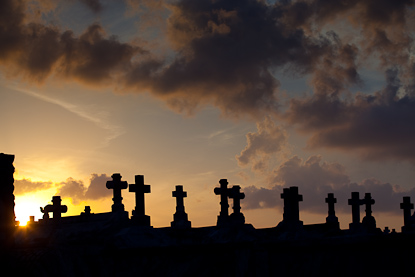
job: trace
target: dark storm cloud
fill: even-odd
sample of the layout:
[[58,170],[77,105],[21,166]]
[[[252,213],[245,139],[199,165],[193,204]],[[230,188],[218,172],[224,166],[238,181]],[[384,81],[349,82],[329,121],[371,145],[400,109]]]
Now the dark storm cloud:
[[96,13],[100,12],[103,8],[102,4],[101,4],[100,0],[80,0],[80,2],[84,4],[90,9],[94,12]]
[[[0,63],[8,74],[24,75],[26,79],[41,82],[51,75],[58,76],[92,85],[110,85],[123,88],[133,93],[147,91],[164,100],[171,108],[183,113],[191,113],[210,103],[220,108],[224,115],[235,117],[251,116],[258,119],[269,113],[297,126],[311,137],[309,147],[327,147],[347,150],[356,149],[366,157],[374,159],[385,158],[415,160],[415,152],[407,149],[410,140],[415,140],[413,111],[415,93],[413,52],[414,14],[414,0],[331,1],[327,0],[293,1],[278,1],[271,5],[265,1],[245,0],[236,1],[220,0],[182,0],[169,3],[171,13],[167,21],[166,36],[176,56],[155,58],[155,54],[136,44],[123,43],[106,34],[101,25],[93,23],[78,37],[72,31],[29,21],[25,0],[0,2]],[[280,82],[277,75],[283,72],[292,76],[308,77],[314,94],[304,99],[293,97],[286,108],[278,90]],[[386,72],[387,86],[382,91],[361,93],[353,96],[349,90],[357,85],[365,87],[359,71],[366,64],[374,64]],[[97,11],[102,8],[99,1],[81,1]],[[161,10],[159,0],[154,10]],[[147,9],[153,6],[144,1]]]
[[69,178],[64,182],[58,183],[59,189],[57,194],[64,198],[65,197],[71,198],[71,199],[74,204],[78,204],[80,201],[91,200],[98,200],[112,195],[112,191],[106,188],[106,182],[112,179],[105,174],[98,175],[93,173],[90,179],[90,183],[88,187],[85,186],[82,181],[76,180]]
[[303,195],[303,202],[300,202],[301,209],[316,213],[327,214],[327,206],[325,199],[328,193],[333,193],[337,199],[336,210],[340,212],[350,212],[350,207],[346,202],[351,196],[351,192],[355,191],[360,192],[361,199],[367,191],[371,193],[376,202],[373,210],[377,212],[384,212],[397,214],[401,214],[400,205],[403,196],[415,197],[415,189],[405,190],[399,186],[381,182],[373,178],[364,180],[358,183],[352,183],[343,166],[337,163],[333,163],[323,162],[320,156],[312,156],[305,161],[295,156],[280,165],[269,176],[269,182],[271,186],[266,188],[262,187],[258,188],[254,186],[250,186],[243,189],[246,196],[243,202],[244,208],[248,209],[267,208],[277,207],[282,208],[283,201],[280,196],[282,192],[283,187],[295,186],[299,187],[299,193]]
[[304,131],[312,134],[308,144],[309,148],[328,147],[349,151],[356,148],[362,157],[369,159],[391,159],[415,161],[415,149],[413,145],[415,138],[415,101],[413,87],[405,88],[401,83],[395,70],[386,71],[387,86],[382,90],[372,95],[357,94],[353,100],[343,101],[336,95],[314,95],[309,98],[292,100],[288,117],[290,122],[299,124]]
[[26,22],[25,1],[13,1],[1,1],[0,8],[0,64],[10,67],[8,72],[23,75],[28,79],[37,82],[43,82],[49,75],[53,74],[75,79],[85,83],[94,84],[109,83],[114,81],[114,74],[120,74],[130,63],[133,56],[144,52],[138,47],[116,41],[116,37],[107,37],[100,24],[93,24],[78,37],[74,36],[73,32],[69,30],[63,32],[56,27],[35,23]]

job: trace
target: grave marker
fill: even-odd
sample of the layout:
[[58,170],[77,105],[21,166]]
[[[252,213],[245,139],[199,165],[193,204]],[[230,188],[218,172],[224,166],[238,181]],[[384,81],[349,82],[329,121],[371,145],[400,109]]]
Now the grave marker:
[[187,197],[187,192],[183,191],[183,186],[181,185],[177,185],[176,187],[176,191],[172,191],[172,196],[176,198],[176,212],[174,215],[174,220],[175,221],[171,222],[171,226],[177,228],[189,228],[191,227],[191,223],[188,219],[188,217],[186,213],[185,214],[184,202],[184,198]]
[[220,204],[221,208],[220,213],[218,217],[217,224],[218,226],[223,225],[229,223],[229,214],[228,210],[229,206],[228,202],[228,198],[231,189],[227,187],[228,184],[227,179],[220,179],[219,184],[220,182],[220,187],[218,187],[214,188],[214,192],[216,195],[220,195],[221,199]]
[[243,213],[240,212],[241,209],[240,200],[245,198],[245,194],[241,192],[240,191],[241,187],[239,186],[234,186],[230,189],[229,194],[229,198],[233,199],[233,207],[234,212],[230,215],[230,219],[232,223],[237,224],[243,224],[245,223],[245,219]]
[[114,173],[111,177],[112,177],[113,181],[107,181],[105,186],[109,189],[113,189],[113,197],[112,199],[114,203],[113,202],[112,208],[112,212],[123,212],[124,210],[124,206],[122,203],[121,189],[125,189],[129,186],[128,185],[126,181],[121,181],[122,176],[118,173]]
[[403,211],[404,221],[404,226],[402,227],[402,231],[409,231],[411,228],[411,211],[414,207],[414,204],[410,202],[410,198],[409,196],[405,196],[404,198],[403,196],[403,201],[404,202],[400,203],[400,207]]
[[129,191],[131,192],[135,192],[135,196],[136,202],[135,210],[133,210],[131,219],[137,224],[141,226],[150,226],[150,216],[145,215],[145,193],[149,193],[151,192],[150,185],[145,185],[144,182],[144,176],[142,175],[135,175],[135,184],[130,184],[129,187]]

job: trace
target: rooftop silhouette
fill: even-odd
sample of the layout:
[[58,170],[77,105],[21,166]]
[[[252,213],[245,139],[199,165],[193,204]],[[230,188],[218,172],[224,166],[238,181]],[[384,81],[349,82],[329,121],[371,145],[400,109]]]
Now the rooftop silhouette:
[[[53,276],[70,267],[72,271],[68,275],[118,275],[139,272],[144,275],[200,276],[201,269],[206,276],[218,275],[223,276],[305,275],[324,276],[333,271],[335,276],[362,276],[388,273],[397,275],[410,267],[415,254],[400,250],[415,242],[415,215],[410,214],[414,206],[409,197],[404,197],[400,207],[403,211],[403,226],[400,233],[387,228],[383,231],[376,227],[376,221],[372,214],[375,201],[369,192],[361,199],[358,192],[352,192],[348,203],[352,208],[352,221],[349,229],[341,230],[335,211],[336,198],[332,192],[327,194],[328,215],[323,223],[304,225],[300,218],[300,203],[304,200],[297,187],[284,188],[281,197],[283,201],[283,219],[276,227],[259,229],[246,222],[242,212],[241,201],[246,197],[239,185],[228,188],[228,179],[219,179],[219,187],[214,188],[214,194],[220,196],[220,210],[216,226],[192,228],[185,209],[184,199],[188,196],[182,185],[177,185],[171,193],[176,200],[176,210],[169,228],[153,228],[150,224],[150,217],[145,214],[145,194],[151,192],[149,185],[144,185],[144,175],[135,175],[135,184],[127,184],[119,173],[113,173],[111,181],[107,182],[106,187],[113,190],[111,213],[91,213],[91,206],[86,206],[84,212],[77,216],[62,216],[69,210],[60,196],[52,196],[52,203],[40,208],[44,215],[42,219],[35,221],[33,216],[26,228],[18,227],[14,217],[13,172],[14,155],[0,154],[0,205],[1,259],[8,262],[8,269],[21,274],[28,274],[33,270],[47,276]],[[130,218],[122,203],[122,189],[135,194],[136,205]],[[378,263],[388,254],[395,253],[389,260],[400,265],[399,269],[392,264]],[[365,215],[360,223],[360,205],[365,205]],[[349,268],[350,264],[359,271],[350,270],[339,273],[338,268]],[[229,199],[233,200],[233,213],[229,214]],[[309,272],[311,263],[315,268]],[[225,268],[218,271],[220,265]]]

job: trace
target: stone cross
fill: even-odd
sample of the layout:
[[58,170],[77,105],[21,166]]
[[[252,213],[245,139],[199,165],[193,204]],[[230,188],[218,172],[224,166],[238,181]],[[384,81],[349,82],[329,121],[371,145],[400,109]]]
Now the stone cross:
[[114,173],[111,177],[112,177],[113,181],[107,181],[105,186],[109,189],[113,189],[113,199],[112,212],[115,212],[124,211],[124,206],[122,203],[121,189],[125,189],[128,187],[128,183],[125,181],[121,181],[122,176],[118,173]]
[[220,214],[218,217],[217,226],[228,223],[229,219],[229,214],[228,210],[229,206],[228,201],[228,197],[231,189],[227,187],[228,184],[227,179],[220,179],[219,184],[220,182],[220,187],[218,187],[214,188],[214,193],[221,196],[221,200],[220,203],[221,209]]
[[244,224],[245,220],[244,216],[240,211],[241,209],[240,200],[245,198],[245,194],[241,192],[240,191],[241,187],[239,186],[234,186],[230,189],[229,194],[229,198],[233,198],[233,207],[232,207],[234,211],[230,216],[230,218],[233,223],[240,224]]
[[284,199],[284,204],[283,221],[288,222],[299,222],[299,202],[304,200],[303,199],[302,195],[298,195],[298,187],[292,187],[288,188],[284,188],[280,198]]
[[177,185],[176,187],[176,191],[174,191],[172,192],[172,196],[176,198],[176,212],[183,212],[185,211],[184,204],[184,198],[187,197],[187,192],[183,191],[183,186],[181,185]]
[[371,229],[375,229],[376,227],[376,223],[375,219],[372,215],[372,205],[375,204],[375,200],[371,198],[371,193],[365,193],[365,196],[362,202],[365,204],[365,210],[366,214],[362,221],[362,224]]
[[326,219],[326,221],[327,223],[332,222],[338,222],[338,218],[336,217],[335,212],[334,204],[337,203],[337,199],[335,198],[333,193],[328,193],[328,197],[326,199],[325,197],[325,202],[328,203],[328,216]]
[[403,201],[404,202],[400,203],[400,207],[403,211],[404,219],[404,225],[407,229],[408,228],[410,227],[410,223],[411,211],[414,207],[414,204],[410,202],[410,198],[409,196],[405,196],[404,198],[403,196]]
[[188,217],[186,213],[185,214],[184,202],[184,198],[187,197],[187,192],[183,191],[183,186],[181,185],[177,185],[176,187],[176,191],[172,191],[172,196],[176,198],[176,212],[174,215],[174,221],[170,223],[172,227],[181,228],[189,228],[191,227],[191,223],[192,222],[188,221]]
[[53,218],[54,220],[58,220],[61,218],[61,214],[67,212],[67,206],[65,205],[61,205],[61,201],[62,201],[60,196],[54,196],[53,195],[52,200],[53,205],[48,205],[43,208],[41,207],[40,209],[42,213],[44,213],[43,219],[48,219],[49,217],[48,213],[51,212],[53,213]]
[[359,192],[352,192],[351,197],[351,199],[348,199],[348,204],[352,206],[352,224],[359,224],[360,222],[360,205],[364,204],[363,203],[359,196]]
[[130,184],[129,187],[129,191],[131,192],[135,192],[136,205],[135,209],[132,213],[132,220],[139,225],[146,226],[150,226],[150,217],[146,215],[145,214],[145,193],[149,193],[151,192],[150,187],[150,185],[145,185],[144,182],[144,176],[142,175],[135,175],[135,184]]

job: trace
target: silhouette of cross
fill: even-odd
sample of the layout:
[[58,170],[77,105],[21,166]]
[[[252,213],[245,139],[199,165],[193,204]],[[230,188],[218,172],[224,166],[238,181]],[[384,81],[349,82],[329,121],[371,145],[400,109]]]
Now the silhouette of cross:
[[129,186],[128,185],[126,181],[121,181],[122,176],[118,173],[114,173],[111,177],[112,177],[113,181],[107,181],[106,186],[109,189],[113,189],[113,199],[112,199],[114,203],[112,206],[112,211],[115,212],[120,211],[124,211],[124,206],[122,203],[121,189],[125,189]]
[[183,186],[181,185],[177,185],[176,187],[176,191],[173,191],[172,194],[173,197],[176,197],[176,211],[179,212],[184,212],[184,197],[187,197],[187,192],[183,191]]
[[335,215],[335,205],[333,204],[337,203],[337,199],[335,198],[333,193],[328,193],[328,197],[326,199],[325,197],[325,202],[328,203],[328,216],[326,219],[327,222],[331,221],[338,222],[338,220],[336,216]]
[[355,223],[360,223],[360,205],[364,204],[363,203],[363,199],[362,201],[359,196],[359,192],[352,192],[352,196],[351,199],[348,199],[348,204],[352,206],[352,222]]
[[150,185],[145,185],[144,182],[144,176],[142,175],[135,175],[135,184],[130,184],[129,187],[129,191],[131,192],[135,192],[136,204],[135,211],[133,211],[133,215],[136,216],[144,216],[145,214],[145,198],[144,194],[146,193],[150,193]]
[[60,219],[62,213],[66,213],[67,211],[67,206],[65,205],[61,205],[61,201],[62,201],[60,196],[53,196],[52,198],[52,202],[53,204],[51,210],[53,214],[53,219]]
[[411,215],[411,211],[414,207],[414,204],[410,202],[410,198],[409,196],[405,196],[404,198],[403,196],[403,203],[400,203],[400,208],[403,209],[404,217],[404,226],[408,226],[409,224],[409,220]]
[[365,212],[366,212],[366,216],[369,217],[371,216],[372,212],[371,206],[374,204],[375,204],[375,200],[371,198],[371,193],[365,193],[365,198],[364,196],[363,203],[364,203],[366,207]]
[[240,202],[240,200],[245,198],[245,194],[240,192],[241,187],[239,186],[233,186],[230,190],[229,194],[229,198],[232,198],[233,200],[233,206],[234,214],[240,214],[241,207]]
[[284,188],[280,198],[284,199],[284,207],[283,220],[286,221],[299,221],[299,202],[304,200],[303,199],[302,195],[298,195],[298,187],[292,187],[288,188]]
[[229,215],[228,212],[229,205],[228,202],[228,198],[230,191],[229,187],[228,189],[227,186],[228,184],[227,179],[222,179],[218,182],[220,183],[220,187],[218,187],[214,188],[214,193],[221,196],[221,200],[220,203],[221,207],[220,216],[222,217],[226,217]]

